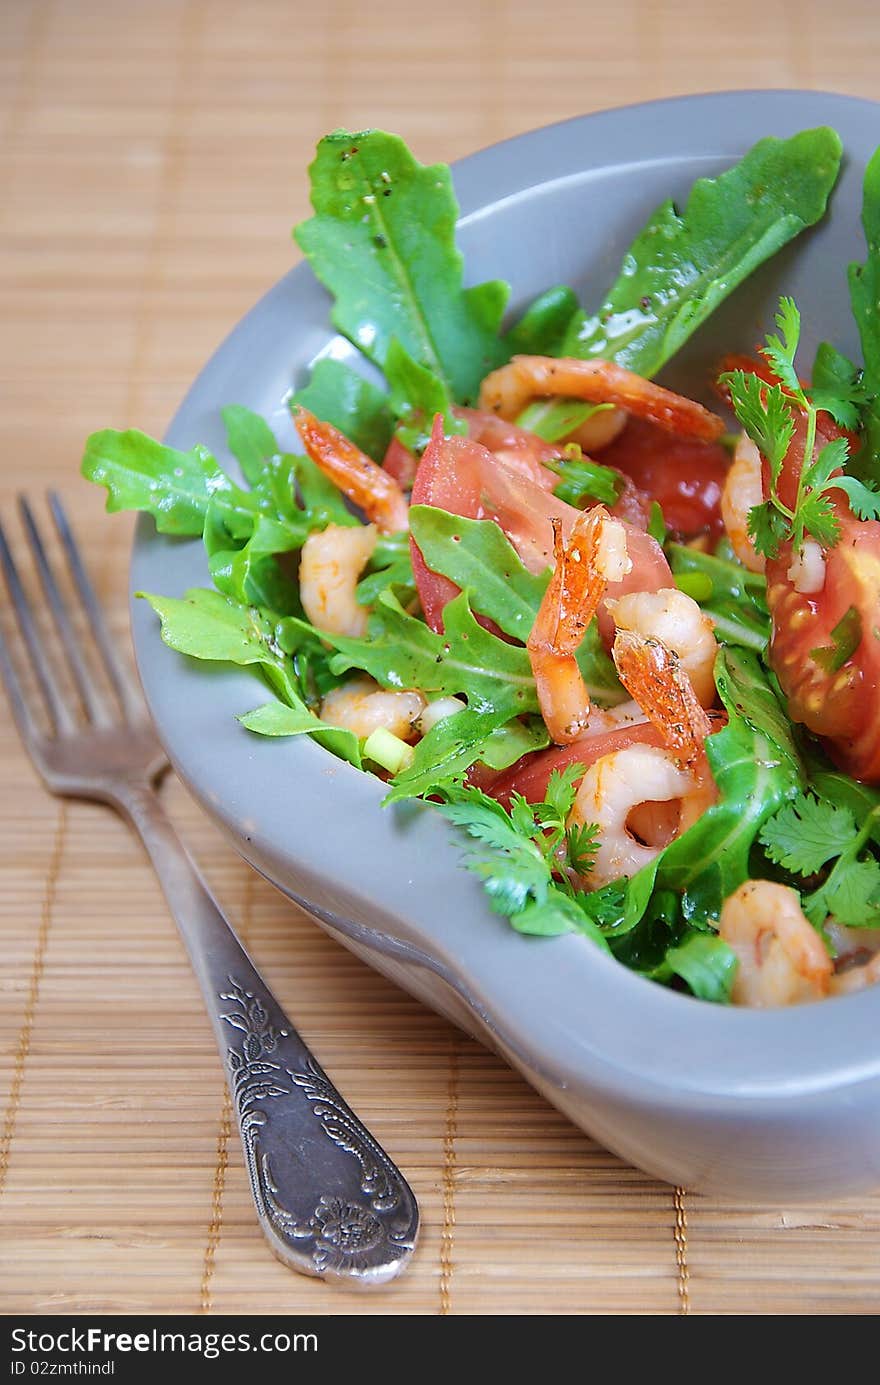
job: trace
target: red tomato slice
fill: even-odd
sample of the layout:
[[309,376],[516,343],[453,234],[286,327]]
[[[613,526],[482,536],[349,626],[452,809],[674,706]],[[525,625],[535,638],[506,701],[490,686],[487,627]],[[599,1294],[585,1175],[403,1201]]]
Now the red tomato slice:
[[468,437],[483,446],[545,490],[552,491],[559,480],[558,476],[547,467],[547,463],[562,457],[559,448],[546,442],[535,434],[503,419],[491,412],[461,407],[455,407],[455,416],[468,424]]
[[636,744],[663,747],[665,743],[659,731],[650,721],[582,738],[568,745],[531,753],[503,772],[488,786],[481,784],[484,789],[507,807],[512,793],[519,793],[530,802],[536,803],[544,801],[550,777],[554,770],[562,771],[574,764],[582,764],[584,772],[601,757]]
[[[494,520],[504,530],[525,565],[533,572],[543,572],[553,561],[553,519],[560,520],[566,537],[581,512],[561,500],[470,438],[443,438],[439,415],[430,443],[421,460],[413,487],[412,503],[435,506],[467,518]],[[634,590],[652,590],[673,585],[670,569],[660,546],[646,533],[624,521],[627,533],[627,545],[633,568],[622,581],[609,585],[607,595],[612,598]],[[430,571],[412,539],[411,544],[416,582],[427,623],[436,631],[442,630],[442,609],[459,590],[447,577]],[[613,626],[603,606],[599,614],[600,628],[607,639]]]
[[[852,777],[873,783],[880,782],[880,548],[880,521],[858,521],[844,504],[834,505],[842,526],[839,542],[825,553],[825,582],[822,590],[809,596],[796,592],[786,572],[791,563],[791,545],[767,564],[768,600],[773,620],[770,660],[786,696],[790,716],[827,741],[829,753]],[[860,624],[861,638],[852,653],[836,671],[815,660],[814,651],[832,647],[831,633],[850,610],[855,610],[856,635]]]
[[[852,514],[842,492],[832,492],[832,503],[842,529],[837,545],[825,551],[825,580],[821,591],[811,594],[798,593],[787,573],[792,563],[792,544],[784,544],[777,557],[766,562],[767,590],[773,629],[769,658],[788,702],[789,716],[822,738],[835,761],[853,777],[872,783],[880,782],[880,577],[880,521],[860,521]],[[778,493],[787,506],[795,504],[806,439],[805,419],[797,416],[794,436],[777,482]],[[838,668],[827,666],[832,652],[832,632],[850,612],[857,644]],[[820,415],[817,446],[842,435],[828,415]],[[825,658],[815,658],[815,651],[829,651]],[[764,485],[767,493],[768,475],[765,465]]]
[[382,463],[384,470],[390,474],[403,489],[409,489],[413,483],[418,463],[416,456],[394,435],[389,444]]
[[673,436],[647,421],[631,417],[621,435],[600,453],[601,462],[616,468],[630,478],[638,489],[660,504],[667,526],[681,537],[689,538],[705,532],[719,537],[723,530],[720,508],[721,493],[730,462],[729,455],[721,445]]

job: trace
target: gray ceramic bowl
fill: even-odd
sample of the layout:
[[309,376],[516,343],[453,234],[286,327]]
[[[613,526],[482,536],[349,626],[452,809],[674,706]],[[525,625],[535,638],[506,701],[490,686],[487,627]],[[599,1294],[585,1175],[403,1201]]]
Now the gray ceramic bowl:
[[[143,602],[134,602],[132,619],[140,671],[155,720],[175,768],[246,859],[358,954],[500,1053],[572,1120],[621,1156],[664,1180],[753,1201],[854,1194],[880,1182],[880,990],[767,1014],[718,1007],[668,991],[637,977],[574,936],[551,941],[522,938],[487,909],[478,881],[461,868],[462,842],[430,805],[381,809],[382,785],[304,739],[274,742],[249,734],[234,719],[265,696],[252,675],[181,658],[161,645],[156,619]],[[841,131],[848,159],[829,218],[755,277],[699,333],[666,378],[693,388],[722,350],[750,349],[768,324],[780,291],[793,292],[804,312],[809,350],[819,334],[858,354],[846,298],[845,264],[864,253],[858,222],[863,168],[880,138],[880,105],[829,94],[749,91],[688,98],[601,113],[522,136],[463,160],[453,171],[462,209],[460,236],[469,279],[508,278],[515,308],[552,283],[571,282],[586,303],[598,302],[634,232],[663,197],[683,197],[696,176],[720,172],[762,136],[828,123]],[[241,322],[199,376],[170,428],[167,440],[182,448],[201,441],[225,457],[219,407],[239,401],[267,415],[282,437],[293,440],[284,397],[320,352],[349,352],[329,327],[328,298],[304,265],[290,272]],[[157,537],[151,521],[141,520],[132,562],[132,587],[178,595],[188,586],[210,584],[200,543]]]

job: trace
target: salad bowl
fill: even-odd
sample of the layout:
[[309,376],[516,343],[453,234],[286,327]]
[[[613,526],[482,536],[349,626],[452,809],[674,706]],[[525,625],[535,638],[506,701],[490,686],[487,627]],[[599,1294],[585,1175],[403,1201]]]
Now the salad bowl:
[[[416,801],[383,809],[384,786],[305,738],[273,739],[251,735],[235,719],[256,703],[251,673],[179,657],[162,645],[157,621],[145,602],[132,601],[133,630],[140,675],[160,737],[178,773],[246,860],[358,955],[502,1055],[559,1109],[608,1148],[657,1177],[701,1191],[756,1201],[826,1198],[863,1192],[880,1182],[880,988],[815,1004],[761,1012],[714,1005],[662,988],[626,970],[581,937],[524,938],[490,910],[479,882],[462,868],[462,838],[429,804]],[[863,253],[859,220],[863,167],[880,140],[880,105],[829,94],[798,92],[740,92],[686,98],[600,113],[518,137],[459,162],[452,170],[462,211],[458,234],[469,282],[507,278],[516,310],[551,283],[570,283],[584,303],[599,302],[625,248],[653,208],[667,197],[683,199],[695,178],[721,172],[764,135],[787,136],[807,126],[832,125],[843,139],[847,160],[826,220],[764,266],[699,330],[662,376],[662,382],[708,402],[711,366],[727,351],[748,350],[764,335],[780,293],[794,294],[812,331],[850,353],[859,350],[847,303],[845,266]],[[234,401],[265,415],[285,446],[295,440],[287,400],[319,356],[353,360],[355,352],[329,325],[329,298],[305,264],[292,270],[239,324],[193,384],[166,437],[179,449],[203,442],[230,467],[219,410]],[[173,595],[207,582],[207,564],[200,542],[158,535],[151,520],[141,517],[132,558],[131,588]]]

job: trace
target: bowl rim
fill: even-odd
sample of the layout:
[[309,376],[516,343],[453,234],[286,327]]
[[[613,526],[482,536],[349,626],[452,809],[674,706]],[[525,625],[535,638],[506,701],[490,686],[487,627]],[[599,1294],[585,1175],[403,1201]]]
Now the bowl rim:
[[[182,659],[161,645],[152,611],[133,593],[162,585],[162,574],[183,548],[201,554],[200,540],[169,540],[142,514],[136,528],[130,575],[132,633],[141,680],[159,735],[176,771],[246,859],[282,890],[343,935],[436,972],[457,992],[500,1046],[550,1083],[620,1091],[622,1081],[635,1097],[696,1105],[778,1101],[880,1077],[880,989],[774,1012],[714,1006],[647,981],[576,937],[527,940],[489,911],[479,883],[465,871],[440,868],[461,865],[463,839],[427,804],[379,810],[383,786],[303,737],[276,743],[250,735],[232,719],[260,701],[259,684],[244,672]],[[574,117],[506,139],[452,164],[462,232],[513,198],[583,171],[662,159],[738,157],[756,138],[827,122],[841,130],[845,144],[865,145],[864,125],[880,126],[880,103],[828,92],[757,89],[668,98]],[[329,300],[303,261],[286,273],[233,328],[192,383],[165,436],[175,446],[192,447],[200,419],[237,397],[227,391],[243,358],[266,342],[266,324],[293,308],[324,312],[325,341],[337,338],[329,320]],[[345,788],[346,799],[334,802],[334,844],[346,865],[336,864],[316,816],[299,823],[296,843],[266,804],[285,804],[293,776],[310,795]],[[421,896],[415,879],[381,872],[382,854],[423,848]],[[357,857],[366,812],[373,849]],[[528,949],[538,946],[541,959],[531,967]],[[619,1024],[628,1006],[635,1021]],[[448,910],[438,922],[438,901]]]

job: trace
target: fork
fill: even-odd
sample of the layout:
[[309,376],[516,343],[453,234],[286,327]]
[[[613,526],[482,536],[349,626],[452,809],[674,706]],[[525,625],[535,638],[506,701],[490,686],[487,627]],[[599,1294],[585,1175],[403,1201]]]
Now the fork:
[[82,707],[78,709],[54,671],[5,534],[0,524],[0,558],[23,644],[52,729],[44,733],[33,712],[11,650],[0,629],[0,673],[20,735],[45,784],[53,794],[103,802],[121,814],[141,837],[188,951],[216,1037],[237,1119],[258,1219],[273,1251],[287,1266],[310,1275],[349,1283],[380,1284],[393,1278],[405,1267],[414,1249],[420,1219],[414,1195],[399,1170],[337,1092],[251,962],[181,842],[153,786],[168,766],[135,681],[115,649],[60,499],[51,491],[47,499],[75,592],[114,697],[100,685],[55,576],[34,514],[25,497],[18,498],[23,526],[59,639],[61,653]]

